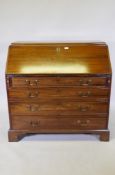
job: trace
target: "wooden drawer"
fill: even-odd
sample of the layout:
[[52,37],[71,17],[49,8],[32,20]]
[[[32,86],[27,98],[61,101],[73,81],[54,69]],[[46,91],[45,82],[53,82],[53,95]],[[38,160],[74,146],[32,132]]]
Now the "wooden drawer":
[[107,81],[106,77],[71,77],[73,76],[69,77],[64,77],[58,76],[56,77],[14,77],[10,80],[12,87],[34,87],[38,88],[36,87],[47,86],[85,86],[100,85],[100,86],[103,85],[105,86],[107,84],[106,80]]
[[90,129],[105,129],[107,126],[107,119],[105,118],[95,118],[89,117],[87,116],[86,118],[74,117],[63,117],[63,116],[60,118],[55,116],[51,117],[45,117],[27,116],[22,116],[24,117],[17,116],[13,116],[12,119],[12,129],[25,130],[30,130],[28,131],[36,130],[45,132],[46,131],[55,131],[59,132],[66,131],[70,131],[85,129],[85,130]]
[[107,113],[108,111],[108,107],[107,103],[103,103],[83,102],[69,101],[65,100],[65,101],[58,100],[56,101],[39,101],[39,103],[11,103],[10,106],[10,110],[12,115],[50,115],[57,115],[57,113],[61,115],[64,113],[66,114],[64,115],[74,113],[74,115],[89,115],[97,113]]
[[44,88],[34,89],[18,89],[20,88],[16,89],[9,90],[9,96],[10,100],[37,100],[41,98],[66,98],[82,100],[92,98],[90,99],[94,98],[94,100],[97,96],[99,98],[108,97],[109,93],[109,89],[107,88],[102,87],[92,88],[68,87],[64,88],[66,87],[48,87],[46,88],[42,87]]

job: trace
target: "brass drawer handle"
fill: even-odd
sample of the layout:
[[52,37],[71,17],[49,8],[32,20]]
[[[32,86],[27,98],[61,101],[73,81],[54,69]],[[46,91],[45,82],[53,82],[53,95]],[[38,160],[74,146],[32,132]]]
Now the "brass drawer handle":
[[90,108],[90,106],[87,106],[83,107],[80,105],[79,104],[78,109],[79,111],[84,112],[88,111]]
[[90,122],[90,120],[80,121],[82,120],[77,120],[77,124],[81,126],[88,126]]
[[40,127],[40,121],[30,121],[30,124],[32,128],[35,128]]
[[39,105],[27,105],[28,110],[32,112],[35,112],[39,110]]
[[26,84],[26,85],[31,86],[38,86],[39,82],[38,80],[29,81],[31,80],[25,80]]
[[91,85],[92,81],[92,79],[87,80],[85,81],[81,79],[79,81],[80,85]]
[[91,94],[91,92],[89,91],[85,93],[80,91],[78,94],[80,97],[89,97]]
[[30,91],[28,97],[30,98],[34,98],[38,97],[38,92],[33,93],[31,92]]

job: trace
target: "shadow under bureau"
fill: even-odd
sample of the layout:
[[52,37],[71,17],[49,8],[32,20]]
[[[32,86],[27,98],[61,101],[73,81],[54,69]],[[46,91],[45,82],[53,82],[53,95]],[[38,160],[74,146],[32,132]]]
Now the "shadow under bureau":
[[99,134],[102,141],[109,141],[109,132],[108,128],[111,82],[111,78],[112,74],[109,56],[108,47],[105,42],[99,43],[12,43],[9,47],[6,69],[6,83],[8,99],[9,114],[10,128],[8,133],[9,137],[9,141],[17,141],[28,134],[37,133],[54,133],[52,134],[61,133],[78,133]]

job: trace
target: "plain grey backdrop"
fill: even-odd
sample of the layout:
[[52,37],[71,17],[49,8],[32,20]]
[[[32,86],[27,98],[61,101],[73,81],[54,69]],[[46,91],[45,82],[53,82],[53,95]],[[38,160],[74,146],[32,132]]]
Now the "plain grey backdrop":
[[[114,164],[115,160],[115,112],[115,79],[114,75],[115,65],[115,0],[0,0],[0,175],[7,175],[12,174],[19,175],[38,175],[36,174],[44,175],[48,174],[53,175],[71,175],[69,174],[90,175],[115,175],[115,168]],[[27,41],[50,42],[67,42],[90,41],[104,41],[108,43],[113,72],[110,113],[110,118],[109,127],[111,131],[111,140],[107,143],[99,142],[97,138],[93,136],[89,136],[85,137],[80,135],[63,136],[32,136],[17,143],[8,143],[7,132],[9,127],[7,102],[5,84],[5,69],[8,47],[10,43],[16,41]]]

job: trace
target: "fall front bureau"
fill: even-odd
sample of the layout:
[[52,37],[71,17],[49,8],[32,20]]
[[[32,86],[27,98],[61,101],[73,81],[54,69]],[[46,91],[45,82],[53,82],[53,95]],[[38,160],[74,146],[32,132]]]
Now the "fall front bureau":
[[80,133],[97,134],[100,136],[100,140],[105,141],[109,141],[109,131],[108,127],[111,84],[111,78],[112,74],[109,56],[108,47],[105,43],[12,43],[9,47],[6,69],[6,82],[8,101],[9,114],[10,128],[8,133],[9,141],[17,141],[28,134],[41,133],[54,133],[52,134],[61,133]]

